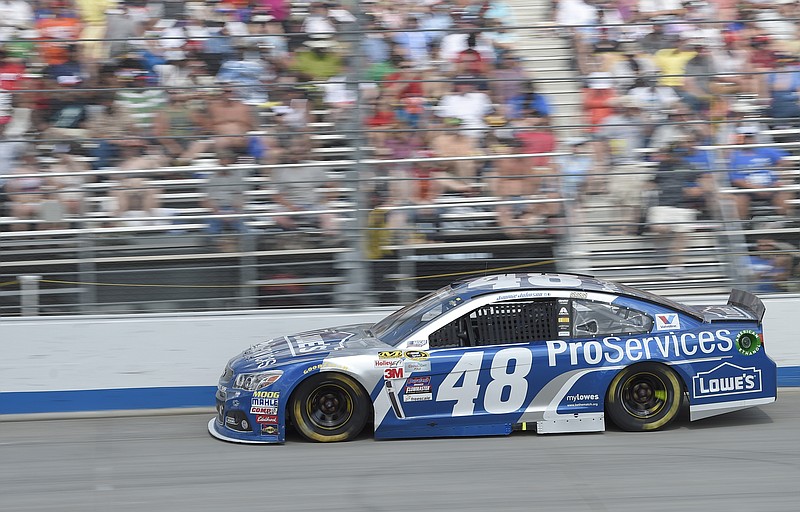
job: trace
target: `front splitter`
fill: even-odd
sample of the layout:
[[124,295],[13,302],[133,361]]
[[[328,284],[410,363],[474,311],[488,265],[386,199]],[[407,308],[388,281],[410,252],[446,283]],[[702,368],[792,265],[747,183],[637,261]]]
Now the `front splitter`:
[[211,435],[216,438],[225,441],[234,443],[249,444],[280,444],[273,441],[245,440],[239,439],[226,436],[218,431],[216,427],[216,418],[212,418],[208,424],[208,430]]

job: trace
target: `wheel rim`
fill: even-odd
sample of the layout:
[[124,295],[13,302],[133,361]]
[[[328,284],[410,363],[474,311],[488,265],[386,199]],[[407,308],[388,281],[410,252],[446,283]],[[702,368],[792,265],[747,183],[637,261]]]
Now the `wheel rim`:
[[664,409],[668,395],[666,382],[659,376],[651,373],[637,373],[628,378],[622,387],[621,402],[626,411],[632,416],[641,419],[651,418],[656,415]]
[[341,386],[331,384],[327,384],[316,388],[306,401],[306,411],[309,419],[317,428],[328,430],[335,430],[341,427],[347,423],[351,417],[353,412],[353,401],[349,392]]

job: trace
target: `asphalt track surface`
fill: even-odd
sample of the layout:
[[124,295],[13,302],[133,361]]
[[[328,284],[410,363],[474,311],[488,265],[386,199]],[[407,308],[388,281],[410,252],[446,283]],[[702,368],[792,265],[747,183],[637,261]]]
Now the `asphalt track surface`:
[[777,403],[692,423],[684,417],[663,432],[634,434],[611,430],[604,433],[543,436],[521,432],[508,437],[377,441],[366,435],[350,443],[322,445],[303,442],[294,434],[284,446],[235,445],[211,438],[205,427],[211,414],[9,422],[0,424],[0,511],[183,511],[310,510],[342,511],[437,510],[480,511],[530,510],[597,511],[800,511],[800,389],[782,389]]

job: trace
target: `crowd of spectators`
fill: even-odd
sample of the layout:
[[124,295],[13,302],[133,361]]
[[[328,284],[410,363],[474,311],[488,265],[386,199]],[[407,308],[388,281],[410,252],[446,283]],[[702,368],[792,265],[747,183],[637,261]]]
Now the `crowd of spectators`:
[[[341,234],[342,219],[329,213],[344,185],[317,163],[330,141],[354,138],[339,133],[360,119],[369,156],[390,161],[370,168],[361,186],[369,188],[376,227],[395,228],[397,237],[418,240],[424,233],[413,228],[440,215],[439,202],[492,197],[495,227],[510,238],[559,233],[563,212],[559,199],[580,199],[587,194],[607,193],[623,216],[616,233],[630,236],[643,229],[676,237],[676,248],[698,218],[713,217],[720,186],[744,191],[732,195],[737,215],[748,220],[755,205],[766,205],[782,216],[793,216],[794,194],[786,186],[789,152],[772,146],[771,128],[800,127],[800,73],[796,2],[639,0],[559,0],[554,3],[554,23],[577,27],[559,32],[574,40],[576,70],[582,79],[583,122],[566,137],[553,124],[560,107],[537,86],[549,77],[529,75],[517,45],[528,33],[510,29],[517,23],[504,0],[432,0],[363,2],[361,13],[348,10],[347,4],[279,0],[157,1],[135,0],[11,0],[0,2],[0,127],[5,141],[0,144],[0,186],[5,193],[2,215],[30,223],[11,222],[11,230],[60,226],[98,209],[124,226],[157,223],[175,213],[162,205],[162,179],[201,178],[199,207],[206,213],[232,216],[209,220],[208,233],[246,232],[247,201],[270,202],[277,228],[290,231],[309,225],[332,237]],[[174,169],[147,177],[131,174],[117,180],[98,170]],[[428,157],[509,156],[532,153],[544,155],[526,158],[426,161]],[[89,184],[106,185],[106,201],[87,202]],[[697,145],[767,144],[709,153]],[[211,161],[219,171],[190,172],[184,166]],[[273,194],[245,196],[256,188],[270,188]],[[470,210],[465,209],[458,225],[469,226]],[[237,164],[267,164],[267,168],[239,168]],[[756,122],[751,113],[772,120]],[[677,250],[672,264],[682,264]],[[347,82],[360,80],[358,90]]]
[[[391,159],[471,156],[553,151],[558,143],[550,126],[551,107],[524,69],[514,49],[513,15],[504,1],[448,0],[364,3],[364,13],[354,13],[335,3],[264,0],[195,1],[11,0],[0,5],[6,16],[0,43],[0,117],[4,138],[0,183],[6,196],[2,214],[31,223],[11,222],[10,229],[22,230],[62,226],[95,209],[125,225],[143,225],[156,212],[157,224],[171,213],[161,205],[161,178],[204,178],[202,206],[210,213],[245,212],[246,177],[263,176],[262,186],[277,190],[269,199],[282,215],[274,219],[281,229],[295,229],[302,222],[332,232],[342,223],[323,215],[297,216],[297,211],[316,211],[336,203],[337,182],[313,163],[352,115],[357,102],[371,157]],[[545,177],[555,172],[548,157],[512,160],[391,163],[374,168],[374,180],[373,207],[387,209],[387,225],[415,226],[416,209],[395,215],[392,206],[425,205],[447,196],[472,198],[493,194],[516,203],[515,208],[499,207],[496,215],[509,236],[547,230],[546,218],[559,215],[552,207],[524,203],[527,198],[558,195],[558,185]],[[202,161],[224,166],[242,163],[273,165],[266,170],[196,174],[179,168]],[[104,169],[140,170],[164,167],[176,169],[170,173],[109,180]],[[106,200],[88,203],[85,184],[110,182]],[[209,232],[246,229],[242,222],[210,220]],[[347,78],[363,81],[358,91],[346,84]],[[47,176],[52,172],[74,172],[68,179]],[[370,32],[359,39],[350,34],[360,27]],[[43,216],[44,201],[53,202]]]
[[581,165],[585,190],[607,192],[623,216],[615,232],[625,235],[646,232],[664,236],[669,243],[671,265],[675,268],[682,266],[687,234],[709,219],[724,217],[725,205],[730,204],[733,216],[750,228],[753,217],[795,222],[797,167],[793,156],[800,133],[800,3],[788,0],[774,2],[711,0],[559,0],[555,14],[557,23],[570,26],[576,50],[575,67],[585,79],[582,94],[587,139],[596,158],[594,165]]

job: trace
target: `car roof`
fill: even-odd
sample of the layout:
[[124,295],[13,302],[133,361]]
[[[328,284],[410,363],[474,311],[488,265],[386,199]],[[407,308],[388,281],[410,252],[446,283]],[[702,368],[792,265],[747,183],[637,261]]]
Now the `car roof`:
[[[542,273],[520,273],[492,274],[458,281],[452,284],[453,291],[459,295],[473,297],[490,292],[498,292],[514,290],[558,289],[579,291],[609,293],[647,301],[653,303],[660,304],[683,313],[701,319],[697,312],[684,305],[667,298],[650,292],[612,281],[597,278],[588,275],[568,273]],[[532,283],[528,278],[533,276],[538,277]]]

